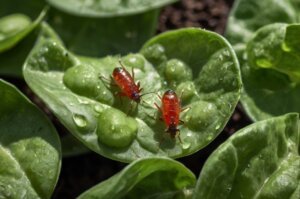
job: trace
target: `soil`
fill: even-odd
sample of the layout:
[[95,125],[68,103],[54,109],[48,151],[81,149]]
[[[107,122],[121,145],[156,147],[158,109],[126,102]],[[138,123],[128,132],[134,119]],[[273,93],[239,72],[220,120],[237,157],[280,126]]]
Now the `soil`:
[[[102,181],[107,179],[115,174],[124,168],[126,164],[111,160],[92,152],[86,154],[74,157],[63,158],[60,177],[52,198],[55,199],[72,199],[79,195],[86,190]],[[172,5],[165,7],[161,12],[159,20],[159,25],[156,32],[159,33],[169,30],[187,27],[199,27],[223,34],[230,9],[234,0],[182,0]],[[205,148],[194,154],[177,160],[181,162],[198,176],[205,161],[212,152],[222,143],[238,130],[251,123],[249,119],[244,112],[240,104],[238,104],[230,120],[220,135],[211,143]],[[5,78],[17,86],[21,90],[48,115],[62,136],[68,132],[59,122],[47,108],[39,98],[35,96],[25,83],[17,79]]]

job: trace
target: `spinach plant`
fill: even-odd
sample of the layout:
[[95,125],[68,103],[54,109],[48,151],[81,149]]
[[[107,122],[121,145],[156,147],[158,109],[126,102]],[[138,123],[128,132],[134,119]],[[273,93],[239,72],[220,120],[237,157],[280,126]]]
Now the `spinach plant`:
[[[67,127],[69,131],[90,149],[107,157],[125,162],[129,162],[138,158],[159,155],[173,157],[181,157],[195,152],[204,147],[209,143],[221,132],[233,111],[240,94],[240,74],[236,57],[230,45],[220,36],[211,32],[192,28],[169,32],[155,37],[147,42],[139,53],[127,55],[123,57],[110,56],[99,59],[74,55],[65,48],[57,36],[46,33],[51,31],[49,27],[45,27],[26,62],[23,71],[26,82],[33,90],[50,108],[63,124]],[[181,130],[182,145],[166,136],[164,124],[156,117],[157,110],[154,105],[154,101],[160,105],[159,98],[154,95],[144,96],[142,103],[131,111],[130,115],[126,115],[130,106],[128,99],[122,103],[114,94],[115,88],[98,76],[109,78],[114,68],[118,66],[119,58],[129,70],[134,67],[136,81],[140,81],[145,93],[150,92],[161,93],[170,87],[182,94],[182,104],[191,108],[181,115],[186,124]],[[216,70],[220,70],[218,74],[214,74]],[[180,50],[176,46],[181,46]]]
[[141,198],[141,196],[144,198],[185,198],[190,197],[196,182],[196,178],[192,172],[188,170],[185,166],[178,162],[168,158],[158,157],[154,157],[150,158],[145,158],[134,161],[119,173],[105,181],[91,188],[79,196],[78,199],[99,198],[105,199],[114,198]]
[[300,138],[299,127],[299,119],[298,114],[292,113],[282,116],[273,118],[253,124],[235,133],[232,137],[217,148],[210,156],[206,162],[201,172],[197,182],[195,185],[195,178],[188,170],[178,163],[164,158],[148,158],[138,160],[132,163],[119,173],[107,180],[93,187],[79,196],[80,199],[99,198],[140,198],[142,194],[146,198],[188,198],[199,199],[203,198],[210,199],[221,198],[219,199],[236,198],[286,198],[297,199],[300,195],[300,168],[299,142]]
[[0,96],[1,100],[0,111],[0,198],[50,198],[58,179],[61,162],[61,156],[60,141],[55,129],[44,114],[13,86],[5,81],[0,80]]
[[96,57],[101,57],[114,54],[125,54],[138,51],[140,47],[145,41],[153,36],[156,29],[160,7],[176,1],[177,0],[149,0],[137,1],[133,0],[121,1],[114,1],[108,0],[94,1],[68,0],[64,1],[56,0],[46,0],[55,9],[51,9],[48,20],[51,25],[59,34],[66,45],[67,49],[77,54]]
[[284,114],[290,112],[300,112],[300,107],[298,101],[300,91],[299,82],[299,67],[300,63],[299,50],[299,44],[300,24],[300,14],[299,16],[300,6],[299,1],[278,1],[268,0],[264,1],[254,0],[237,0],[235,4],[234,8],[230,15],[226,33],[227,37],[231,42],[239,57],[244,88],[242,94],[241,101],[246,111],[253,120],[261,120],[267,118]]
[[21,71],[21,67],[29,53],[34,44],[37,35],[34,30],[38,28],[40,23],[43,19],[46,13],[46,9],[41,12],[37,18],[33,21],[26,15],[20,13],[16,13],[5,16],[0,19],[0,57],[1,61],[0,66],[0,73],[4,75],[18,77],[22,76]]

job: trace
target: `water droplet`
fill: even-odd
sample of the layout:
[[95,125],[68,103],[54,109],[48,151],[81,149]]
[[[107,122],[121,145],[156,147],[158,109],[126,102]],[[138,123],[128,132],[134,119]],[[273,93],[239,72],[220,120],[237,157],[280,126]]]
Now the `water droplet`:
[[186,142],[185,141],[182,145],[183,150],[184,149],[186,149],[190,148],[191,144],[192,143]]
[[208,141],[212,140],[213,138],[212,134],[211,136],[210,134],[207,138]]
[[78,99],[79,103],[82,104],[88,104],[90,103],[86,100],[83,100],[79,98]]
[[221,125],[222,124],[217,124],[215,128],[215,130],[216,130],[220,129]]
[[290,52],[292,50],[285,42],[283,43],[282,43],[281,47],[283,51],[288,52]]
[[69,103],[70,106],[74,106],[74,103]]
[[188,132],[187,135],[187,137],[192,137],[192,133],[190,132]]
[[113,131],[115,130],[115,126],[113,124],[111,127],[112,132]]
[[247,164],[247,168],[250,168],[250,164],[251,163]]
[[74,114],[73,117],[73,119],[75,123],[78,127],[85,127],[87,125],[87,121],[85,117],[85,116],[77,114]]
[[103,107],[97,104],[94,106],[94,108],[95,112],[100,113],[103,111]]
[[271,68],[273,64],[272,63],[272,62],[264,58],[260,58],[262,59],[257,59],[256,62],[257,65],[263,68]]
[[233,189],[231,188],[233,187],[229,186],[226,188],[227,192],[229,192]]

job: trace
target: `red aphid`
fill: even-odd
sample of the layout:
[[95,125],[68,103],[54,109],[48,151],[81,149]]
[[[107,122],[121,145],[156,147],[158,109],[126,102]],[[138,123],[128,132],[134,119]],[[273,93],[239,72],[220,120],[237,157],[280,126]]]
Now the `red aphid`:
[[121,96],[126,96],[131,99],[138,103],[140,103],[141,99],[141,95],[140,93],[142,90],[142,88],[140,88],[140,84],[138,81],[137,85],[134,80],[134,74],[132,70],[132,77],[131,75],[125,68],[122,64],[120,61],[120,63],[122,67],[118,67],[114,69],[112,76],[114,80],[114,81],[120,89],[122,91],[118,93]]
[[180,100],[176,94],[174,90],[170,90],[166,91],[161,99],[161,107],[159,107],[155,102],[155,106],[160,110],[162,114],[162,118],[167,127],[166,132],[169,133],[172,138],[175,138],[178,134],[178,138],[181,143],[182,143],[180,138],[179,135],[180,130],[177,128],[179,124],[180,123],[184,122],[180,120],[180,112],[182,111],[180,103]]

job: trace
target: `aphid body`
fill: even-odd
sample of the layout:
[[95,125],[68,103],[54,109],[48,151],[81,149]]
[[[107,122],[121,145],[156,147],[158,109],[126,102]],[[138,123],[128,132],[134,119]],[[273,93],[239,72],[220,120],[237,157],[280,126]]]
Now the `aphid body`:
[[138,103],[140,103],[141,99],[141,95],[140,93],[142,90],[139,83],[136,84],[134,80],[134,74],[132,71],[132,77],[131,75],[125,68],[122,64],[122,67],[118,67],[114,69],[112,76],[115,82],[120,89],[122,91],[118,93],[121,96],[126,96],[131,99]]
[[[162,115],[162,118],[165,123],[167,127],[166,132],[169,133],[172,138],[175,138],[179,133],[179,129],[177,128],[180,122],[183,122],[180,120],[180,116],[181,108],[180,101],[178,97],[174,91],[172,90],[170,90],[166,91],[161,99],[162,104],[161,105],[159,108],[157,104],[155,104],[157,108],[161,111]],[[180,142],[181,142],[180,137],[178,137]]]

